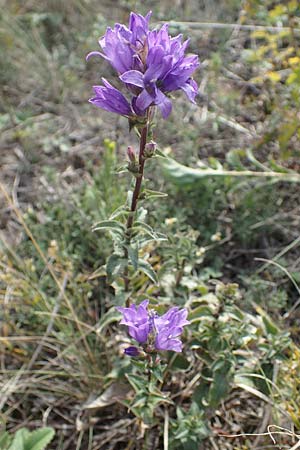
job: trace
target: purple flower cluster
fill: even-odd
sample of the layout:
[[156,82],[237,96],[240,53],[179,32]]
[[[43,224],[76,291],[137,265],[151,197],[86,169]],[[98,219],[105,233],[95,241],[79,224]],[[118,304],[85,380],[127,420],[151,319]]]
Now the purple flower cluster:
[[103,86],[94,86],[95,96],[89,100],[92,104],[108,111],[129,117],[139,116],[144,117],[148,108],[155,105],[160,109],[163,118],[167,118],[171,112],[172,106],[168,94],[179,89],[183,90],[191,102],[195,102],[198,88],[196,82],[190,77],[199,65],[198,55],[184,56],[189,40],[182,42],[182,34],[172,38],[168,33],[168,25],[164,24],[159,30],[149,30],[150,11],[145,17],[131,12],[128,26],[116,23],[113,29],[109,27],[99,42],[103,52],[95,51],[88,54],[87,59],[93,56],[100,56],[106,59],[118,73],[120,79],[125,85],[131,95],[130,102],[115,88],[102,77]]
[[[138,306],[133,304],[129,307],[118,307],[117,309],[123,316],[120,323],[128,326],[129,335],[141,344],[151,345],[153,342],[155,350],[169,350],[177,352],[182,352],[182,343],[179,338],[183,330],[184,326],[190,323],[187,319],[187,310],[176,307],[171,308],[164,315],[160,316],[153,310],[148,310],[149,301],[145,300]],[[136,347],[130,347],[124,352],[131,356],[137,356],[138,354]]]

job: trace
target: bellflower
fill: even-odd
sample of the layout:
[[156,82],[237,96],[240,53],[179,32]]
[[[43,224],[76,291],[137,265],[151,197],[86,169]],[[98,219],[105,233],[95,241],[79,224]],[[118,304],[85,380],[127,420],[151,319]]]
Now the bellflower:
[[149,301],[145,300],[137,307],[136,305],[132,305],[128,308],[122,307],[118,307],[117,310],[124,316],[120,323],[128,326],[128,331],[130,336],[134,338],[137,342],[142,343],[146,343],[150,330],[150,326],[148,313],[147,308]]
[[126,116],[129,116],[133,114],[132,108],[122,93],[115,88],[106,80],[103,77],[102,79],[104,86],[94,86],[95,97],[91,98],[89,102],[105,110]]
[[172,350],[178,352],[182,352],[182,342],[178,338],[182,332],[184,326],[189,324],[190,322],[186,320],[187,314],[187,309],[178,310],[180,309],[177,307],[173,307],[162,316],[157,316],[154,318],[154,322],[157,333],[155,341],[155,348],[159,350]]
[[166,327],[172,328],[176,327],[180,327],[181,328],[186,325],[190,323],[190,322],[186,320],[187,316],[187,311],[185,308],[180,310],[179,309],[178,307],[173,307],[163,315],[161,316],[156,316],[154,319],[156,329],[159,331]]
[[[169,350],[177,352],[182,352],[182,343],[179,337],[183,331],[183,327],[191,323],[186,319],[187,315],[187,311],[185,308],[180,310],[178,307],[174,307],[161,316],[152,310],[148,311],[147,309],[149,301],[145,300],[137,307],[136,305],[132,305],[128,308],[119,307],[117,310],[122,313],[123,317],[120,323],[128,326],[129,335],[142,344],[146,344],[152,351],[151,346],[156,350]],[[131,351],[125,351],[126,354],[131,355]]]
[[178,337],[182,332],[182,328],[170,328],[172,329],[165,328],[160,331],[157,336],[155,342],[155,348],[158,350],[171,350],[177,352],[181,352],[182,350],[182,343]]
[[[174,91],[180,90],[184,91],[190,101],[194,103],[197,92],[197,83],[190,77],[199,65],[198,55],[184,56],[189,40],[182,42],[182,34],[172,38],[168,33],[168,25],[164,24],[159,30],[149,30],[150,11],[145,17],[131,12],[128,27],[117,23],[113,28],[107,28],[105,35],[98,41],[103,52],[95,51],[88,54],[87,59],[93,56],[100,56],[107,60],[117,72],[120,80],[124,83],[131,97],[130,106],[128,101],[125,109],[125,99],[118,90],[110,86],[109,90],[114,89],[114,98],[109,98],[98,85],[94,88],[96,95],[89,101],[101,108],[123,115],[139,116],[144,117],[148,108],[156,105],[161,111],[163,118],[167,118],[171,112],[172,106],[169,94]],[[121,107],[112,107],[115,98],[120,100],[122,96]],[[100,95],[100,102],[98,98],[98,91]],[[119,92],[119,97],[115,91]]]

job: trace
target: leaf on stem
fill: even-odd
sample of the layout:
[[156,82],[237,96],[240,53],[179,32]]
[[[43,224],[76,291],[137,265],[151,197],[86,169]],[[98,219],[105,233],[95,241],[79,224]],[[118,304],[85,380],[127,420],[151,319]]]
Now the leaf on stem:
[[137,245],[136,245],[134,246],[126,246],[128,252],[128,256],[131,263],[135,271],[136,270],[138,269],[139,260],[138,247]]
[[148,189],[144,189],[142,193],[145,199],[157,198],[161,198],[166,197],[169,195],[163,192]]
[[156,273],[152,267],[147,261],[140,259],[139,259],[138,263],[138,267],[153,283],[157,285],[158,283],[158,278]]
[[152,227],[145,223],[141,221],[135,221],[133,226],[132,229],[133,233],[136,233],[141,232],[145,234],[151,238],[151,240],[158,241],[168,240],[167,239],[167,238],[164,234],[155,232]]
[[107,220],[99,222],[93,226],[93,231],[104,230],[112,231],[118,233],[122,236],[124,236],[126,230],[124,225],[121,223],[115,220]]
[[99,336],[105,328],[112,323],[119,321],[121,316],[119,312],[117,311],[115,307],[112,307],[102,316],[98,324],[96,331],[96,332]]
[[113,253],[108,259],[106,265],[106,269],[108,280],[111,281],[114,275],[119,273],[125,269],[127,262],[122,256]]

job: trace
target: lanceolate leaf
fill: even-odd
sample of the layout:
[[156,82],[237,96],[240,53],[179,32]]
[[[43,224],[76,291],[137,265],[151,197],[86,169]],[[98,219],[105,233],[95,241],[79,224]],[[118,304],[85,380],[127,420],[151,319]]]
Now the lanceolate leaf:
[[150,226],[144,222],[140,221],[135,221],[133,225],[132,230],[137,231],[141,231],[147,234],[153,238],[154,240],[155,238],[155,233],[151,226]]
[[8,450],[44,450],[53,438],[55,433],[53,428],[47,427],[30,432],[25,428],[18,430],[15,435],[13,441]]
[[29,433],[29,432],[26,428],[22,428],[15,433],[13,441],[10,447],[9,446],[9,450],[24,450],[25,446],[26,438],[28,437]]
[[214,176],[222,177],[226,176],[237,177],[247,177],[270,178],[276,181],[282,180],[289,182],[300,182],[300,174],[293,172],[286,173],[284,172],[265,171],[237,170],[213,169],[208,167],[202,169],[198,168],[193,168],[185,166],[170,158],[161,160],[161,164],[163,165],[166,175],[173,179],[174,183],[181,185],[190,184],[195,182],[208,176],[210,177]]
[[102,316],[98,324],[96,331],[97,334],[101,334],[104,329],[109,325],[120,320],[120,313],[117,311],[115,307],[112,307]]
[[11,438],[9,434],[5,431],[0,433],[0,449],[6,449],[8,448],[8,444],[11,442]]
[[156,233],[156,238],[154,239],[148,236],[149,235],[140,236],[134,240],[137,242],[139,249],[141,249],[146,246],[151,242],[156,241],[154,242],[166,241],[167,239],[167,238],[164,234],[160,233]]
[[107,220],[98,223],[93,227],[93,231],[102,230],[107,230],[112,231],[121,235],[125,235],[124,234],[126,230],[125,226],[121,223],[115,220]]
[[150,278],[153,283],[158,284],[158,278],[156,273],[152,267],[147,261],[139,259],[138,268]]
[[124,205],[123,205],[114,210],[110,217],[110,220],[113,220],[117,218],[117,217],[124,216],[128,216],[129,212],[128,209],[125,208]]
[[54,434],[55,434],[53,429],[49,427],[45,428],[39,429],[35,431],[31,432],[25,443],[24,450],[44,450],[46,447],[50,442],[54,436]]
[[138,247],[135,245],[130,245],[132,246],[127,246],[128,255],[131,263],[135,271],[136,270],[138,269]]
[[108,259],[106,265],[106,270],[108,279],[111,280],[113,276],[114,275],[120,272],[125,266],[127,262],[122,256],[116,254],[112,254]]
[[145,199],[156,198],[160,198],[169,196],[168,195],[168,194],[158,191],[156,191],[148,189],[144,189],[143,194]]
[[152,227],[145,223],[141,221],[135,221],[133,227],[132,226],[132,231],[137,233],[140,232],[144,234],[145,234],[151,238],[151,240],[158,241],[167,240],[167,238],[164,234],[155,232],[152,228]]
[[127,374],[126,376],[129,382],[137,394],[147,390],[147,381],[142,377],[138,375],[132,374]]

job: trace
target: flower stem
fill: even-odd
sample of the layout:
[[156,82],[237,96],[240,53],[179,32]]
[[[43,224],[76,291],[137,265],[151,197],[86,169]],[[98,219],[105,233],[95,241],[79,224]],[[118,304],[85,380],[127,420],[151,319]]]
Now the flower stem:
[[145,147],[147,142],[148,128],[148,121],[146,125],[143,129],[142,128],[140,141],[139,158],[139,171],[136,177],[135,187],[133,193],[131,207],[131,211],[128,217],[126,227],[129,232],[132,226],[134,217],[137,207],[137,205],[141,189],[144,171],[145,160],[144,153]]
[[[145,147],[147,143],[148,132],[149,128],[149,109],[147,115],[147,120],[146,125],[142,128],[140,137],[139,158],[139,170],[136,176],[135,185],[132,197],[130,212],[127,220],[126,227],[126,232],[128,239],[127,244],[130,245],[131,235],[131,230],[136,212],[139,198],[141,191],[142,183],[144,175],[145,155],[144,156]],[[130,281],[128,275],[128,263],[125,268],[123,277],[124,281],[125,292],[129,292],[129,285]],[[128,261],[128,251],[125,247],[125,257]]]

